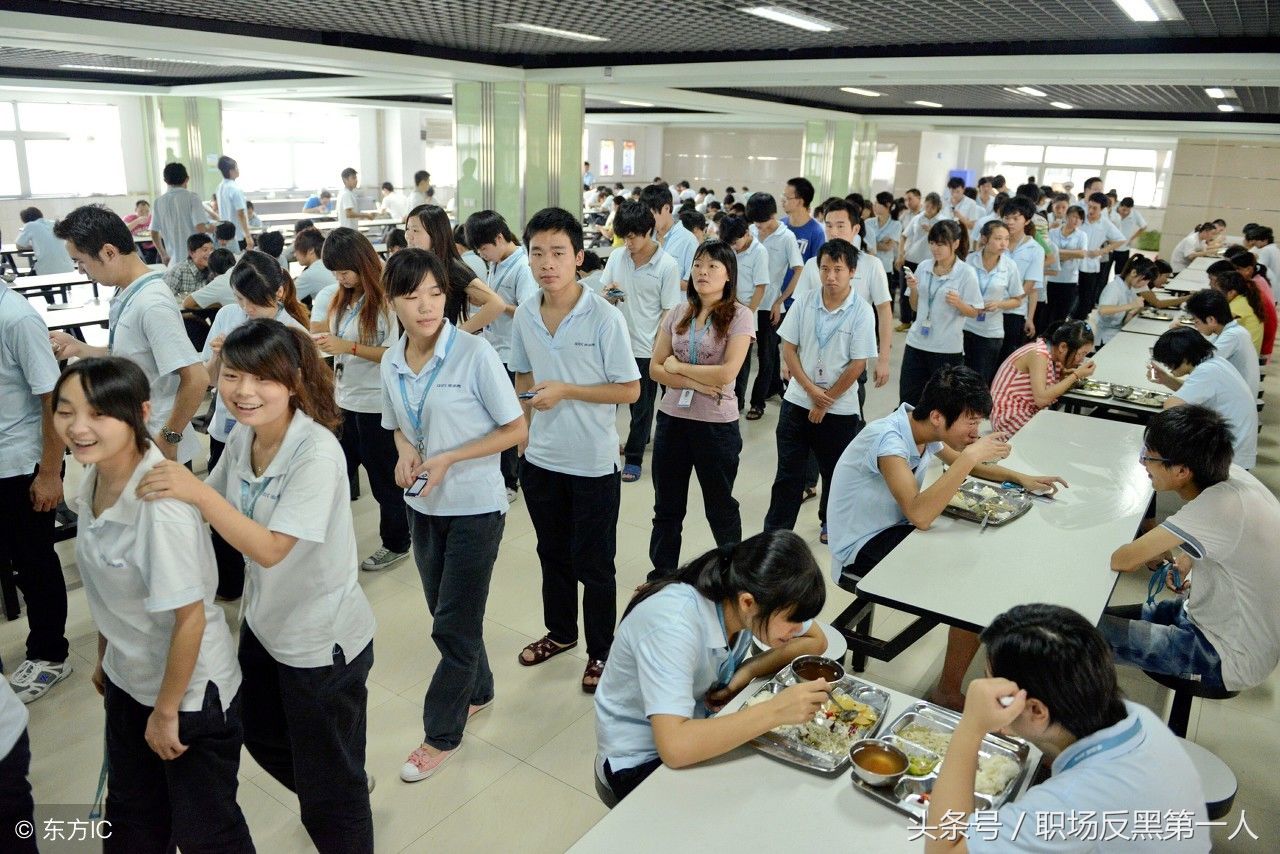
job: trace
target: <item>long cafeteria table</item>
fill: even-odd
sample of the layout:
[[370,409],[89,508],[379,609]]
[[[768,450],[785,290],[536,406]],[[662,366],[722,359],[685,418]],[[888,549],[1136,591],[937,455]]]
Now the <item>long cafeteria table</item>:
[[98,326],[107,327],[109,318],[109,301],[104,299],[89,301],[81,305],[63,308],[50,306],[40,302],[33,302],[32,305],[41,316],[50,330],[62,330],[75,332],[85,327]]
[[[1147,378],[1147,367],[1151,360],[1151,349],[1155,342],[1151,334],[1127,331],[1122,331],[1092,356],[1096,366],[1092,379],[1096,381],[1149,390],[1167,394],[1169,389]],[[1138,416],[1144,421],[1159,409],[1114,398],[1099,398],[1081,394],[1077,389],[1063,395],[1060,399],[1068,411],[1077,411],[1082,407],[1089,407],[1100,410],[1115,410]]]
[[78,271],[40,275],[20,276],[8,285],[10,289],[29,297],[33,296],[50,295],[55,292],[59,293],[64,304],[68,301],[70,288],[77,285],[89,284],[93,286],[94,296],[97,297],[97,284]]

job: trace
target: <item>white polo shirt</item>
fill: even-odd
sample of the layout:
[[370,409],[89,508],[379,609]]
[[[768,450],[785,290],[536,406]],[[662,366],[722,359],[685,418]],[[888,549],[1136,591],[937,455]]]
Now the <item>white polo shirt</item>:
[[1233,319],[1212,339],[1217,349],[1216,355],[1225,359],[1235,367],[1256,397],[1260,386],[1260,369],[1256,351],[1253,347],[1251,336],[1237,320]]
[[[154,437],[164,427],[173,411],[180,382],[177,370],[201,361],[186,333],[179,308],[159,272],[149,271],[124,289],[119,289],[110,302],[109,350],[111,355],[129,358],[141,367],[151,386],[151,416],[147,428]],[[198,435],[189,423],[177,450],[177,462],[191,462],[199,448]]]
[[[1045,271],[1044,273],[1045,249],[1032,237],[1028,236],[1024,238],[1020,244],[1007,250],[1006,254],[1015,264],[1018,270],[1018,278],[1014,286],[1015,291],[1021,292],[1026,281],[1033,281],[1037,292],[1044,291]],[[1027,312],[1026,300],[1022,300],[1018,307],[1007,310],[1007,313],[1025,317]]]
[[768,258],[769,284],[758,310],[768,311],[781,294],[791,270],[796,267],[802,267],[804,262],[795,234],[787,227],[780,222],[772,234],[762,240],[756,225],[749,226],[755,242],[761,243],[767,251]]
[[[866,245],[869,252],[873,252],[885,270],[892,270],[896,259],[897,249],[902,233],[902,224],[890,217],[882,227],[876,218],[872,217],[863,221],[863,227],[866,232]],[[888,239],[893,241],[893,247],[883,252],[876,248],[879,241]]]
[[941,221],[953,219],[944,208],[937,216],[930,218],[922,211],[913,217],[909,224],[904,229],[905,244],[904,249],[904,260],[913,263],[920,263],[932,256],[928,247],[928,234],[934,224]]
[[[983,305],[1023,295],[1022,284],[1016,264],[1005,253],[1000,255],[994,268],[989,271],[984,267],[982,250],[976,250],[967,257],[966,262],[975,272]],[[1000,339],[1004,337],[1003,310],[984,310],[980,318],[964,318],[963,330],[985,338]]]
[[[1117,275],[1112,278],[1100,293],[1097,302],[1098,308],[1126,305],[1133,302],[1138,292],[1133,290]],[[1104,315],[1099,312],[1096,316],[1096,342],[1099,346],[1104,345],[1114,338],[1123,328],[1128,312],[1111,313]],[[1251,350],[1252,346],[1251,339],[1247,339]]]
[[601,288],[616,286],[625,292],[625,298],[616,306],[625,319],[630,337],[632,356],[637,359],[650,359],[659,324],[664,312],[684,302],[680,286],[681,279],[677,261],[657,247],[651,259],[637,268],[630,252],[624,247],[610,254],[600,281]]
[[313,323],[327,320],[330,306],[340,286],[336,282],[326,286],[319,291],[314,299],[310,319]]
[[753,236],[751,244],[745,251],[735,253],[737,264],[737,277],[735,289],[738,301],[749,308],[756,287],[763,285],[765,290],[758,308],[769,306],[768,295],[770,280],[768,252],[760,241]]
[[216,276],[205,285],[190,294],[194,302],[201,308],[209,308],[216,305],[225,306],[235,304],[235,295],[230,283],[231,271],[229,270]]
[[[783,340],[796,346],[801,366],[812,382],[824,388],[831,388],[849,363],[862,359],[871,360],[878,355],[874,314],[867,300],[851,287],[847,299],[834,311],[828,310],[823,300],[823,290],[809,290],[795,300],[777,331]],[[861,415],[856,382],[834,402],[828,412],[832,415]],[[813,401],[798,381],[789,383],[783,399],[809,411],[813,406]]]
[[958,213],[968,219],[975,222],[988,212],[977,202],[965,195],[958,203],[948,203],[946,209],[952,219],[959,219],[956,215]]
[[[238,211],[248,211],[245,197],[234,179],[223,179],[216,190],[216,196],[220,220],[231,222],[235,227],[235,242],[245,241],[246,236],[238,215]],[[169,245],[169,252],[171,256],[176,256],[185,252],[185,243],[177,246]]]
[[[869,252],[860,252],[851,282],[852,289],[863,298],[872,307],[891,301],[887,275],[883,266],[877,257]],[[792,298],[797,300],[804,293],[821,290],[821,278],[816,257],[806,260]]]
[[294,413],[279,450],[261,477],[254,474],[251,462],[253,430],[241,424],[231,431],[224,453],[206,481],[236,508],[270,530],[297,538],[296,544],[278,564],[266,570],[247,558],[243,619],[274,659],[288,666],[302,668],[332,666],[335,645],[341,648],[348,662],[358,656],[374,638],[374,615],[358,583],[359,565],[344,454],[334,434],[299,410]]
[[1077,284],[1081,265],[1084,259],[1080,258],[1063,259],[1060,254],[1061,250],[1080,251],[1087,249],[1087,237],[1081,228],[1077,228],[1069,234],[1065,234],[1063,228],[1051,230],[1048,236],[1049,242],[1059,250],[1058,272],[1051,276],[1050,281],[1057,283]]
[[928,461],[944,447],[941,442],[928,443],[921,454],[912,436],[910,422],[912,407],[904,402],[892,413],[867,425],[846,448],[836,465],[832,478],[828,510],[833,579],[839,581],[843,568],[853,563],[859,551],[871,538],[893,526],[908,522],[881,473],[878,462],[881,457],[896,456],[903,458],[915,474],[918,488],[922,489]]
[[1280,285],[1280,247],[1274,242],[1251,250],[1259,264],[1268,268],[1266,277],[1273,286]]
[[[1099,250],[1105,243],[1125,239],[1123,234],[1105,213],[1101,213],[1096,222],[1090,222],[1087,215],[1079,230],[1083,231],[1087,239],[1087,250]],[[1100,273],[1102,260],[1100,257],[1082,259],[1079,271],[1083,273]]]
[[[404,358],[408,337],[403,335],[385,355],[380,367],[382,390],[382,428],[399,431],[412,443],[424,440],[423,460],[460,447],[522,417],[523,411],[501,360],[487,341],[457,328],[445,320],[432,357],[415,374]],[[406,496],[404,501],[417,512],[432,516],[453,516],[506,513],[508,505],[497,453],[484,457],[457,462],[450,467],[443,481],[426,498]],[[415,411],[422,404],[421,436],[415,428],[409,407]]]
[[26,476],[33,473],[42,456],[43,444],[41,395],[52,392],[61,373],[49,343],[49,331],[45,323],[23,295],[12,291],[0,281],[0,478]]
[[[532,271],[526,249],[519,245],[508,258],[496,264],[491,272],[489,284],[492,290],[505,301],[507,305],[518,307],[524,303],[533,300],[540,290]],[[510,365],[511,334],[514,317],[504,311],[484,328],[484,336],[494,348],[504,365]]]
[[64,241],[56,237],[53,232],[53,222],[46,219],[39,219],[23,224],[15,239],[16,245],[32,249],[37,274],[50,274],[75,272],[75,266],[66,249]]
[[918,350],[936,353],[962,353],[965,316],[946,302],[947,293],[956,292],[965,304],[981,309],[984,304],[975,269],[957,258],[947,275],[939,275],[934,272],[934,260],[930,258],[918,264],[916,272],[918,298],[916,318],[908,332],[906,344]]
[[488,282],[489,272],[485,262],[477,253],[472,250],[467,250],[461,254],[461,259],[472,271],[475,277],[481,281],[486,283]]
[[206,623],[195,667],[179,707],[182,712],[201,710],[208,681],[216,683],[224,710],[230,705],[240,687],[240,675],[234,646],[222,609],[214,603],[218,572],[209,534],[200,512],[192,505],[169,499],[142,502],[134,494],[143,477],[165,457],[151,444],[114,505],[95,518],[92,505],[98,470],[93,464],[86,469],[74,502],[78,518],[76,557],[93,621],[108,642],[102,665],[110,680],[143,706],[154,707],[163,682],[175,621],[174,610],[201,600]]
[[1227,421],[1234,439],[1234,463],[1247,470],[1253,468],[1257,461],[1258,415],[1256,405],[1256,397],[1238,371],[1225,359],[1215,354],[1195,367],[1185,378],[1182,386],[1172,394],[1187,403],[1201,404],[1215,411]]
[[[579,385],[632,382],[641,378],[632,354],[626,324],[619,312],[597,293],[580,286],[581,295],[552,337],[541,315],[541,297],[524,302],[516,311],[512,330],[509,369],[516,373],[532,373],[534,384],[554,380]],[[546,470],[582,477],[600,477],[617,472],[619,439],[616,426],[616,405],[563,400],[547,411],[533,411],[525,459]]]
[[[378,363],[348,352],[334,357],[336,381],[336,397],[339,406],[346,410],[362,413],[381,413],[381,381]],[[325,320],[331,333],[350,341],[360,339],[359,309],[363,307],[358,299],[339,317],[330,318],[329,313],[340,286],[336,286],[321,312],[319,296],[314,304],[317,310],[311,316],[312,321]],[[398,322],[388,306],[378,316],[374,340],[362,343],[379,347],[390,347],[400,334]]]
[[[206,363],[214,357],[212,342],[217,338],[228,334],[248,321],[249,317],[239,305],[234,301],[219,309],[208,333],[201,357]],[[207,432],[210,438],[225,443],[231,430],[236,423],[218,390],[218,376],[214,374],[211,378],[215,391],[214,396],[215,404],[214,417],[208,425]],[[305,327],[280,306],[274,318],[284,325],[308,331]]]
[[314,305],[316,295],[330,285],[336,285],[336,280],[332,272],[324,265],[322,260],[318,259],[313,263],[303,269],[295,279],[295,287],[299,301],[311,298]]
[[[1052,762],[1052,776],[994,813],[970,814],[966,843],[971,852],[1196,852],[1209,852],[1211,844],[1204,794],[1196,768],[1177,737],[1152,712],[1140,704],[1124,701],[1127,716],[1119,722],[1073,743]],[[1140,838],[1137,816],[1156,815],[1151,838]],[[1175,815],[1185,815],[1186,835],[1169,833]],[[1116,817],[1116,828],[1109,827],[1109,816]]]
[[681,281],[686,281],[690,279],[693,257],[697,247],[696,238],[683,225],[678,218],[673,221],[672,226],[660,241],[661,249],[676,260],[679,268]]
[[360,210],[358,198],[355,190],[343,188],[338,195],[336,210],[337,219],[340,226],[357,230],[360,221],[358,217],[350,217],[345,213],[349,208],[359,214]]
[[1131,209],[1129,216],[1123,218],[1117,210],[1111,212],[1111,219],[1120,231],[1126,241],[1131,240],[1138,230],[1145,228],[1147,224],[1141,213],[1135,209]]

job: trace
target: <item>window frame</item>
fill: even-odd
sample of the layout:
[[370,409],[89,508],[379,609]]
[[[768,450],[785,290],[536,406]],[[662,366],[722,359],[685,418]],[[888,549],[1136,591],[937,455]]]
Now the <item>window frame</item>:
[[[23,129],[19,106],[23,104],[46,104],[51,102],[39,100],[26,101],[17,97],[0,98],[0,104],[7,105],[12,112],[13,130],[0,130],[0,140],[13,141],[15,150],[15,164],[18,176],[19,194],[0,194],[0,199],[20,199],[65,198],[67,193],[33,193],[26,147],[28,142],[49,141],[75,142],[77,137],[67,131],[39,131]],[[118,187],[94,187],[85,189],[79,194],[87,196],[119,196],[128,194],[127,175],[123,158],[123,135],[114,146],[121,159],[120,171],[126,183]],[[57,102],[62,106],[69,107],[83,106],[110,107],[116,111],[117,128],[123,127],[119,104],[112,102],[90,101]]]

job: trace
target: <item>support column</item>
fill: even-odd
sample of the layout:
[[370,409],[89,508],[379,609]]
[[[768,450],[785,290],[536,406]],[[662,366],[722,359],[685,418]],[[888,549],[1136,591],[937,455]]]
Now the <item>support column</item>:
[[[211,194],[222,179],[216,165],[222,149],[221,122],[221,101],[215,98],[158,96],[155,100],[158,123],[156,127],[155,151],[160,155],[159,169],[169,162],[180,162],[186,165],[191,178],[189,188],[203,199]],[[152,194],[161,190],[158,177],[148,178],[158,183]]]
[[815,185],[818,201],[833,195],[842,197],[853,190],[866,195],[870,187],[871,166],[874,161],[876,145],[875,124],[861,119],[830,121],[809,121],[805,125],[802,159],[804,175]]

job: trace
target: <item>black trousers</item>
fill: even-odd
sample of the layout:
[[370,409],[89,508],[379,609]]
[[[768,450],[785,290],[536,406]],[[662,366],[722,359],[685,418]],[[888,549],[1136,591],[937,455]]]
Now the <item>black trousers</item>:
[[914,273],[918,266],[917,262],[904,261],[903,269],[898,271],[900,283],[899,306],[901,323],[909,324],[914,321],[916,313],[911,307],[903,270],[909,270]]
[[[500,453],[500,467],[503,477],[506,489],[519,490],[519,476],[522,459],[517,451],[516,446],[511,446]],[[508,376],[514,386],[515,374],[508,370]],[[642,377],[647,375],[647,369],[642,372]]]
[[14,854],[34,854],[38,850],[34,833],[22,838],[14,830],[23,820],[34,827],[34,802],[28,777],[31,757],[28,731],[24,729],[18,739],[5,757],[0,760],[0,850]]
[[1071,313],[1071,317],[1078,320],[1086,319],[1095,306],[1101,290],[1105,286],[1106,280],[1103,272],[1093,273],[1080,272],[1078,286],[1078,297],[1075,307]]
[[636,358],[636,362],[640,375],[640,395],[636,402],[629,404],[630,425],[624,448],[624,457],[627,464],[638,466],[642,464],[644,452],[652,436],[655,404],[659,386],[649,375],[650,358]]
[[[245,560],[243,554],[230,545],[219,533],[210,526],[211,539],[216,560],[218,572],[217,596],[225,599],[234,600],[240,598],[243,593],[245,577]],[[208,469],[212,471],[220,459],[225,448],[225,443],[211,437],[209,438],[210,450]]]
[[276,662],[245,622],[241,627],[238,657],[243,676],[244,744],[255,760],[274,778],[299,796],[301,820],[319,854],[354,852],[373,854],[374,835],[365,768],[367,677],[374,659],[372,642],[350,660],[335,644],[332,665],[300,669]]
[[853,589],[849,582],[856,583],[875,567],[915,529],[911,524],[899,524],[886,529],[875,535],[863,545],[856,555],[853,563],[843,567],[841,587],[849,585],[849,589]]
[[649,555],[654,568],[651,578],[668,574],[680,566],[683,521],[686,514],[690,480],[695,472],[702,492],[706,518],[718,546],[738,542],[743,538],[739,504],[732,493],[737,474],[742,443],[738,422],[709,422],[672,416],[659,411],[652,462],[652,472],[655,500]]
[[1037,329],[1047,330],[1051,324],[1067,320],[1071,316],[1078,298],[1078,284],[1067,282],[1048,282],[1046,286],[1047,302],[1047,310],[1043,307],[1037,312],[1046,311],[1048,315],[1044,324],[1037,323]]
[[819,519],[824,524],[832,474],[841,454],[861,429],[862,421],[858,415],[825,415],[820,423],[809,422],[809,410],[784,399],[776,428],[777,468],[769,507],[764,520],[764,530],[794,529],[799,511],[809,455],[816,457],[823,483],[819,506]]
[[753,341],[749,346],[735,381],[735,394],[737,401],[738,411],[741,413],[746,405],[751,363],[752,351],[756,345]]
[[54,549],[55,511],[39,512],[34,510],[30,495],[30,488],[38,472],[38,468],[30,474],[0,479],[0,570],[16,569],[18,582],[25,596],[28,612],[27,659],[61,663],[67,659],[69,646],[65,634],[67,615],[66,584],[59,559]]
[[758,360],[758,372],[751,390],[750,404],[753,409],[763,410],[767,399],[780,381],[778,338],[777,332],[771,321],[769,310],[757,310],[757,329],[756,348]]
[[542,468],[525,459],[522,476],[529,514],[537,536],[537,551],[541,565],[544,619],[550,638],[563,645],[578,641],[578,583],[583,584],[582,611],[589,659],[607,660],[616,621],[615,555],[621,479],[619,471],[598,477],[575,476]]
[[934,353],[918,349],[910,345],[905,345],[900,378],[900,400],[913,406],[917,404],[927,382],[939,368],[949,365],[961,365],[964,360],[963,352],[949,353]]
[[[1113,269],[1116,275],[1121,275],[1125,266],[1130,258],[1131,251],[1127,249],[1123,250],[1113,250],[1109,258],[1109,265],[1108,272]],[[1108,274],[1107,281],[1111,278]]]
[[1006,313],[1003,316],[1004,336],[998,360],[998,365],[1003,363],[1015,351],[1027,342],[1027,337],[1025,331],[1025,316]]
[[979,335],[966,330],[963,334],[964,342],[964,364],[978,373],[989,386],[991,384],[1000,365],[1000,355],[1003,344],[1003,338],[991,338]]
[[363,465],[367,473],[372,493],[380,508],[379,530],[382,546],[394,552],[405,553],[411,548],[407,513],[402,489],[395,484],[394,471],[398,456],[394,441],[393,432],[381,427],[381,414],[357,412],[342,409],[344,420],[340,441],[346,459],[348,477],[354,480],[359,466]]
[[614,771],[606,759],[603,770],[610,790],[615,800],[619,802],[632,792],[652,774],[662,763],[660,758],[655,758],[634,767],[624,769],[620,771]]
[[175,760],[162,761],[145,740],[146,725],[154,708],[145,706],[107,679],[105,684],[106,740],[109,781],[104,817],[111,823],[111,835],[102,846],[107,854],[166,854],[175,845],[184,852],[251,852],[255,850],[244,817],[236,801],[242,734],[240,715],[241,698],[238,694],[224,711],[218,689],[208,682],[201,711],[179,713],[179,738],[188,749]]

